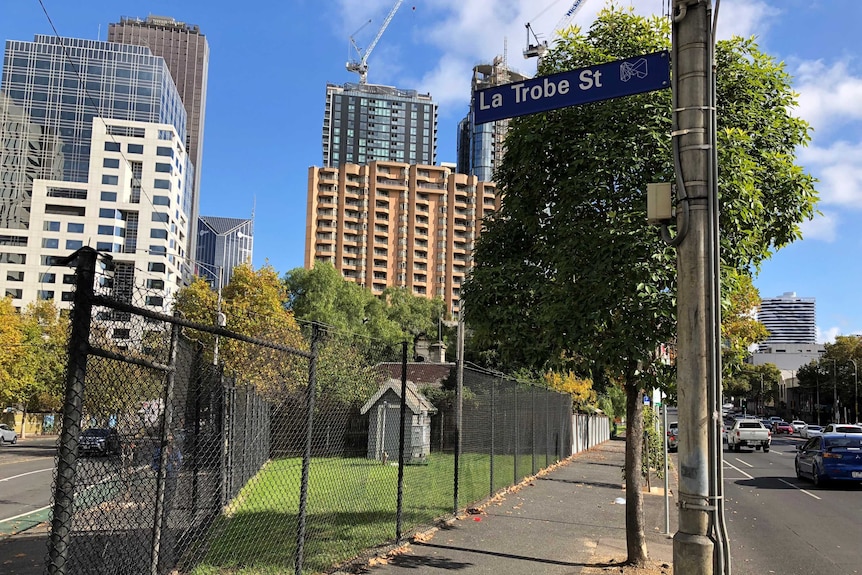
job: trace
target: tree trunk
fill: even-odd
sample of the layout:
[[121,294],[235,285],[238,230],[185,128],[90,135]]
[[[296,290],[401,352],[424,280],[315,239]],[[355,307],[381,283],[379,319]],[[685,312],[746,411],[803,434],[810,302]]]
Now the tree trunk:
[[643,437],[644,429],[642,392],[633,374],[628,376],[625,387],[627,400],[626,411],[627,415],[626,430],[625,476],[626,488],[626,524],[627,564],[644,566],[649,558],[646,543],[644,524],[642,483]]
[[26,424],[27,410],[28,404],[25,400],[24,402],[22,402],[23,406],[22,419],[22,423],[20,437],[22,439],[26,439]]

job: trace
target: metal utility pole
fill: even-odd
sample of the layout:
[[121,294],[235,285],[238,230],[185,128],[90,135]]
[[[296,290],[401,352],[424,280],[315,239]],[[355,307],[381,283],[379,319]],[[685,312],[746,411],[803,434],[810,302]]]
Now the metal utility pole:
[[711,156],[711,6],[709,0],[673,0],[673,92],[675,123],[673,132],[678,200],[677,227],[683,229],[687,217],[688,231],[677,248],[678,268],[678,406],[681,438],[678,451],[679,473],[679,523],[673,542],[674,573],[690,575],[713,574],[715,546],[710,536],[710,515],[715,511],[717,498],[711,497],[710,470],[715,464],[711,457],[716,448],[710,443],[715,434],[709,427],[717,427],[710,401],[716,373],[714,352],[716,335],[713,320],[715,313],[713,250],[715,246],[711,215],[713,166]]

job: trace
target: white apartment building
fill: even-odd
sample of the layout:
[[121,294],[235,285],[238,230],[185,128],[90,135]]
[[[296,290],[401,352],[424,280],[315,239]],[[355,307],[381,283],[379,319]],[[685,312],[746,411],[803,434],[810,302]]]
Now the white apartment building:
[[[131,304],[165,312],[169,311],[176,293],[183,284],[184,271],[189,265],[186,249],[189,226],[191,173],[184,142],[173,125],[100,118],[93,119],[88,182],[36,179],[33,185],[29,230],[5,230],[6,234],[15,233],[17,237],[6,237],[0,255],[4,262],[3,293],[19,308],[34,300],[53,300],[59,308],[70,308],[74,289],[74,269],[56,266],[56,260],[87,245],[112,256],[114,267],[113,279],[105,280],[114,297]],[[122,339],[119,330],[114,337]]]

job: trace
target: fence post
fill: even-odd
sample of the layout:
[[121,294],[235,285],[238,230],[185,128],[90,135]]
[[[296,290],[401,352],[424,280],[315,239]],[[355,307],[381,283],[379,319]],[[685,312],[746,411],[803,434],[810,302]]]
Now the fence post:
[[551,431],[550,420],[550,391],[544,391],[545,399],[545,407],[543,419],[546,422],[545,427],[545,452],[546,458],[545,467],[550,466],[550,435]]
[[490,414],[491,412],[490,431],[491,435],[490,442],[490,467],[489,490],[489,497],[493,496],[495,484],[494,478],[495,454],[495,425],[496,421],[495,400],[495,388],[496,384],[495,380],[492,380],[490,393],[491,405]]
[[514,382],[513,387],[513,401],[514,423],[513,429],[514,431],[514,470],[513,485],[517,485],[519,481],[518,464],[518,458],[520,446],[519,412],[518,405],[518,386],[517,382]]
[[[163,398],[164,403],[160,436],[159,464],[156,480],[156,497],[152,540],[150,570],[151,575],[157,575],[160,554],[161,534],[165,511],[165,482],[169,464],[170,455],[168,451],[169,443],[173,440],[168,437],[172,426],[173,406],[173,397],[176,374],[176,366],[179,337],[181,326],[172,322],[169,357],[169,365],[170,369],[166,374],[165,388]],[[179,317],[179,311],[173,315]]]
[[536,461],[536,411],[535,390],[535,386],[531,386],[531,440],[531,465],[532,463],[531,473],[534,474],[537,472]]
[[398,462],[397,494],[396,511],[396,542],[400,543],[402,536],[403,485],[404,479],[405,455],[405,430],[407,403],[406,399],[407,391],[407,367],[408,341],[402,342],[402,361],[400,411],[399,457]]
[[48,553],[48,572],[52,575],[66,574],[74,506],[74,493],[76,481],[78,441],[80,430],[88,355],[97,252],[91,248],[85,247],[72,254],[77,261],[76,282],[71,319],[71,330],[68,348],[61,433],[58,450],[57,476],[54,487],[52,524]]
[[454,479],[453,502],[453,515],[457,514],[459,507],[460,458],[462,446],[463,385],[464,373],[464,310],[462,306],[459,312],[459,318],[457,340],[456,387],[455,422],[455,428],[456,437],[454,459]]
[[320,324],[316,322],[312,324],[311,357],[309,363],[309,371],[306,402],[306,434],[301,476],[300,495],[297,534],[297,547],[295,567],[295,575],[301,575],[302,571],[306,524],[309,474],[314,416],[314,407],[316,388],[318,353],[319,340],[321,336]]

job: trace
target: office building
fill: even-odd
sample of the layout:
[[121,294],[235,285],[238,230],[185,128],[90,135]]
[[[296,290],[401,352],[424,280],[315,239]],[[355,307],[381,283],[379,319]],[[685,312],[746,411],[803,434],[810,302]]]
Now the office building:
[[781,296],[762,299],[757,314],[757,319],[769,330],[769,337],[763,342],[759,344],[759,350],[762,351],[790,344],[816,344],[816,319],[815,298],[809,298],[797,297],[796,292],[786,292]]
[[146,304],[163,309],[182,280],[188,257],[186,249],[190,229],[191,188],[194,172],[186,152],[186,113],[164,60],[155,56],[146,47],[37,35],[33,42],[7,41],[0,100],[0,238],[0,280],[3,291],[19,308],[37,299],[68,302],[70,286],[64,273],[50,266],[58,258],[86,244],[113,255],[118,273],[114,289],[132,302],[132,285],[151,287],[152,297]]
[[[134,18],[121,18],[119,23],[110,23],[108,31],[108,41],[132,45],[147,46],[155,56],[164,57],[187,113],[187,128],[186,149],[195,169],[191,200],[191,221],[196,222],[198,217],[208,73],[209,47],[205,35],[201,34],[199,27],[180,22],[168,17],[150,15],[146,19]],[[192,234],[187,252],[194,254],[196,237]]]
[[253,220],[221,217],[199,216],[197,226],[198,234],[196,262],[196,275],[207,278],[213,286],[224,288],[229,282],[234,268],[239,265],[252,262],[253,252]]
[[[457,155],[457,172],[474,175],[481,181],[489,182],[493,180],[494,172],[502,159],[504,151],[503,145],[510,124],[508,119],[476,125],[473,121],[472,106],[471,110],[458,126]],[[498,56],[489,64],[474,66],[470,92],[474,95],[479,90],[503,84],[522,81],[529,78],[507,68],[502,57]]]
[[325,112],[323,127],[323,167],[338,167],[344,164],[366,164],[376,160],[428,165],[437,163],[437,104],[432,101],[430,94],[419,94],[414,90],[406,90],[380,85],[347,83],[343,85],[327,84]]
[[460,287],[472,264],[472,250],[483,218],[500,208],[494,184],[479,181],[476,177],[455,173],[448,167],[377,161],[367,165],[343,164],[338,167],[313,167],[309,169],[305,266],[310,269],[316,262],[331,262],[345,277],[379,294],[388,286],[404,287],[416,295],[441,298],[455,316],[459,310]]

